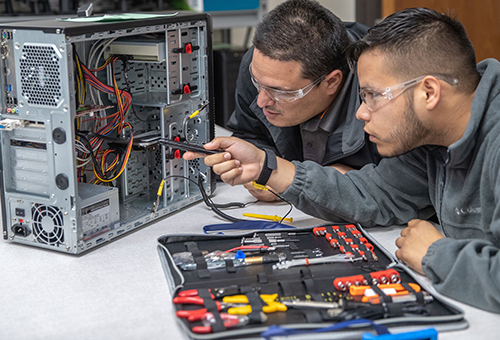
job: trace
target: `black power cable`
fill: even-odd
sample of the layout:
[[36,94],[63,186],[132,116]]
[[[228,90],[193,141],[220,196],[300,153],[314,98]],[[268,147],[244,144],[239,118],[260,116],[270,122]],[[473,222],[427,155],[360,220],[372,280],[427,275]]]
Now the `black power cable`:
[[[163,179],[161,184],[162,186],[164,181],[170,178],[181,178],[189,181],[197,185],[199,189],[203,199],[206,205],[215,213],[221,217],[229,221],[234,222],[249,221],[251,220],[237,218],[233,216],[227,214],[219,209],[234,207],[238,207],[242,208],[249,204],[256,202],[245,203],[235,202],[224,204],[215,204],[212,200],[207,194],[204,188],[203,183],[203,179],[200,175],[197,182],[190,178],[180,175],[169,175]],[[286,215],[281,219],[280,223],[289,215],[293,208],[292,204],[277,194],[270,190],[270,191],[279,198],[283,199],[286,203],[290,204],[290,208]],[[156,213],[158,207],[161,194],[161,190],[159,190],[156,201],[153,205],[152,214]]]

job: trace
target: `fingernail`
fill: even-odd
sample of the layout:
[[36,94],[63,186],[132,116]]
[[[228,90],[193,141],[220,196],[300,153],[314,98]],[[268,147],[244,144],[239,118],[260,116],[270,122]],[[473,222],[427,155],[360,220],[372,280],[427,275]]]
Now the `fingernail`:
[[239,160],[236,160],[235,163],[238,167],[242,164],[241,163]]
[[210,146],[212,145],[212,142],[209,142],[203,145]]
[[231,154],[230,153],[226,153],[225,155],[224,153],[224,158],[227,160],[231,159]]

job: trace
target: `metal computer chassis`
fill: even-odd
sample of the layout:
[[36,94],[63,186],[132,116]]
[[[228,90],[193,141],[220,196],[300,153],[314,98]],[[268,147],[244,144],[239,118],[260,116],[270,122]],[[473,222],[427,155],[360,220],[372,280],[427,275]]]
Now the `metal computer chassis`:
[[[3,237],[8,241],[74,254],[82,253],[121,235],[201,200],[201,191],[196,184],[200,179],[208,196],[215,190],[215,178],[209,167],[198,161],[184,161],[176,150],[157,144],[134,146],[121,175],[113,182],[96,184],[97,180],[92,180],[92,166],[76,160],[78,131],[92,130],[97,118],[117,110],[117,98],[111,95],[98,94],[86,84],[85,107],[103,107],[101,111],[79,111],[77,98],[82,93],[77,84],[79,72],[76,57],[90,68],[103,64],[107,57],[119,56],[113,67],[96,73],[99,80],[112,86],[115,79],[118,88],[128,91],[132,97],[132,106],[124,121],[132,126],[135,138],[155,136],[198,144],[205,143],[214,138],[211,32],[211,21],[209,15],[188,13],[167,16],[163,12],[161,16],[138,20],[93,22],[84,20],[78,21],[49,20],[0,25],[1,51],[0,134]],[[151,213],[162,178],[165,180],[156,213]],[[210,104],[195,117],[189,116],[205,103]],[[102,148],[115,149],[111,141],[105,140]],[[113,138],[129,138],[125,135],[115,134]]]

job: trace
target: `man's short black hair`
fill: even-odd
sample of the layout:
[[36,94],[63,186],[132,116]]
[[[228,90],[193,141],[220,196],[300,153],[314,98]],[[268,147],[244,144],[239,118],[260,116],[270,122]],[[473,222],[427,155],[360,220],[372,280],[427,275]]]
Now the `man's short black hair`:
[[347,48],[346,53],[350,65],[354,65],[362,53],[376,50],[382,53],[387,58],[388,65],[397,77],[404,81],[423,75],[440,74],[458,79],[457,90],[469,93],[473,92],[477,86],[480,76],[476,67],[475,51],[462,24],[449,16],[426,8],[408,8],[390,15],[378,24],[371,28],[362,39],[353,43]]
[[254,46],[265,56],[280,61],[296,61],[301,63],[303,78],[314,80],[337,69],[341,70],[345,74],[348,70],[348,64],[343,53],[349,42],[346,28],[342,21],[330,11],[322,6],[317,1],[307,0],[289,0],[279,5],[269,12],[257,26],[253,41]]

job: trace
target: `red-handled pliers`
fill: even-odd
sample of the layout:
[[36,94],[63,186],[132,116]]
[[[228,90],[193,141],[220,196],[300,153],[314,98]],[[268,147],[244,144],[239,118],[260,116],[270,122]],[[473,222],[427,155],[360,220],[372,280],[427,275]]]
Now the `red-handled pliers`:
[[[192,290],[187,290],[181,291],[178,293],[178,297],[194,297],[198,296],[198,290],[196,289],[190,289]],[[214,295],[212,293],[210,298],[215,299]],[[210,288],[209,291],[211,291]]]
[[[193,310],[178,310],[175,315],[180,318],[187,318],[189,322],[201,320],[207,312],[206,307],[201,309]],[[196,296],[188,296],[184,297],[176,297],[172,300],[174,304],[191,304],[204,306],[204,301],[202,297]],[[246,304],[225,303],[223,302],[215,301],[218,311],[226,310],[228,308],[245,306]]]
[[[240,327],[249,324],[249,318],[244,315],[233,315],[225,313],[220,313],[220,316],[223,321],[224,327],[228,329],[236,327]],[[202,318],[204,319],[204,326],[195,326],[191,329],[193,333],[201,334],[205,334],[212,333],[212,326],[209,324],[214,323],[215,319],[212,313],[205,313]]]

